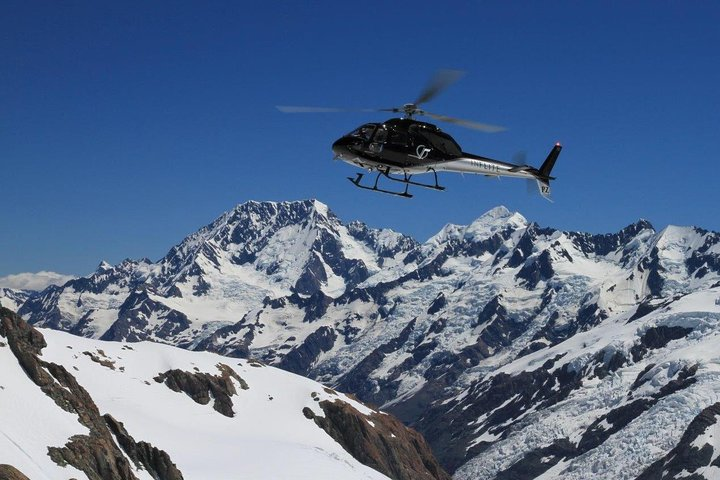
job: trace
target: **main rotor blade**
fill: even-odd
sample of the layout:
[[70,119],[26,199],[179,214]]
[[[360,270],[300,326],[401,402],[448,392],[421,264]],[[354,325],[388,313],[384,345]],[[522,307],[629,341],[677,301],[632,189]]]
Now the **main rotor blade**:
[[349,112],[374,112],[379,110],[373,109],[353,109],[343,108],[323,107],[301,106],[281,106],[279,105],[275,107],[280,111],[284,113],[326,113]]
[[486,133],[493,133],[505,131],[505,127],[495,125],[476,122],[442,115],[435,114],[424,111],[420,114],[425,115],[437,120],[455,124],[468,128],[485,132]]
[[424,103],[430,100],[443,90],[461,78],[465,72],[458,70],[439,70],[434,76],[430,82],[421,93],[420,95],[414,103],[417,105]]

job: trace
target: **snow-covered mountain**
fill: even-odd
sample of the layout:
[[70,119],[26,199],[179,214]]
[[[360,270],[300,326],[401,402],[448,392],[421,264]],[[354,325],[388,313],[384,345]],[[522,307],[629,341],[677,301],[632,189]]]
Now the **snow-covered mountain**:
[[[460,478],[548,478],[567,477],[636,478],[657,461],[677,468],[677,454],[669,452],[685,443],[685,453],[700,449],[714,406],[714,372],[719,361],[709,346],[715,334],[720,292],[720,235],[697,228],[670,226],[658,232],[644,219],[614,234],[596,235],[543,228],[499,206],[467,226],[448,225],[424,244],[394,232],[374,230],[358,222],[344,225],[320,201],[242,204],[178,245],[159,261],[126,261],[114,267],[103,263],[93,275],[45,290],[24,302],[19,312],[32,323],[95,338],[119,340],[151,339],[192,349],[258,359],[336,387],[390,411],[425,434],[443,465]],[[681,410],[656,442],[645,437],[672,407]],[[711,455],[692,467],[712,469],[720,450],[711,447]],[[697,435],[688,444],[683,437],[691,427]]]
[[427,478],[447,479],[420,436],[389,415],[374,410],[346,396],[302,377],[253,361],[224,357],[206,352],[192,352],[149,342],[131,344],[82,338],[64,332],[34,329],[8,309],[0,309],[0,479],[149,479],[162,480],[243,478],[252,479],[346,479]]
[[73,280],[60,287],[51,287],[24,304],[20,313],[34,324],[64,330],[87,337],[117,340],[151,339],[192,348],[221,327],[238,324],[251,311],[261,309],[270,301],[287,298],[304,306],[310,301],[321,304],[362,282],[375,273],[394,264],[399,254],[415,247],[416,243],[408,237],[386,230],[372,230],[359,223],[344,225],[320,202],[311,200],[302,202],[266,203],[250,202],[239,206],[185,239],[158,262],[126,260],[115,266],[102,262],[92,275]]
[[32,296],[37,294],[39,292],[6,288],[0,288],[0,305],[11,310],[16,311],[22,305]]

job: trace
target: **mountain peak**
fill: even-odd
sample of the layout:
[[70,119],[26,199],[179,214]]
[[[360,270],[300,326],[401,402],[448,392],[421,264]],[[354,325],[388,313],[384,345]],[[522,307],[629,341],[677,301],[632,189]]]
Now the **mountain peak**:
[[462,239],[469,240],[485,238],[492,236],[497,231],[510,227],[515,229],[527,227],[528,223],[526,219],[520,214],[516,212],[512,212],[503,206],[497,206],[486,212],[470,224],[466,226],[448,223],[435,235],[428,240],[428,244],[438,244],[446,241],[450,239]]
[[310,199],[309,202],[311,202],[315,210],[319,213],[325,216],[328,216],[329,212],[329,207],[324,203],[316,199]]
[[502,205],[499,205],[489,210],[478,218],[502,218],[510,216],[512,214],[508,208]]
[[497,206],[482,215],[468,226],[465,231],[465,237],[487,236],[495,232],[508,226],[515,228],[525,228],[528,224],[527,220],[520,214],[516,212],[512,212],[503,206]]
[[621,229],[620,234],[634,236],[644,230],[648,230],[655,231],[654,226],[647,220],[641,218],[636,222],[625,227]]
[[263,218],[274,217],[272,216],[287,214],[292,217],[299,218],[310,216],[314,213],[322,217],[328,218],[335,217],[327,205],[316,199],[304,199],[306,200],[284,201],[280,202],[270,201],[258,201],[252,200],[239,204],[232,210],[226,213],[223,217],[227,217],[229,221],[243,215],[252,214],[258,215]]
[[104,260],[102,261],[101,261],[96,269],[96,272],[101,273],[112,269],[113,267],[111,264]]
[[669,225],[656,235],[657,239],[655,243],[656,247],[666,251],[688,252],[698,248],[702,245],[705,236],[693,227],[686,226]]

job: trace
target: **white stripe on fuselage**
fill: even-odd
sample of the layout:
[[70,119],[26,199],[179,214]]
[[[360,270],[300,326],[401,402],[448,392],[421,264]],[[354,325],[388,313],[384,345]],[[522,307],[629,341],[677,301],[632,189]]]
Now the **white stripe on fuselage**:
[[443,171],[462,173],[479,174],[493,176],[505,176],[525,178],[536,178],[532,174],[524,170],[510,171],[515,165],[504,164],[495,161],[461,157],[454,160],[442,162],[424,166],[422,171],[426,171],[431,168],[438,172]]
[[[416,166],[394,167],[390,167],[390,173],[401,173],[416,174],[432,172],[434,170],[437,172],[445,171],[450,172],[486,175],[491,176],[505,176],[525,178],[536,178],[533,174],[522,170],[516,171],[509,171],[516,166],[494,162],[495,161],[461,157],[454,160],[420,165]],[[375,170],[384,169],[387,165],[383,163],[368,159],[356,156],[351,159],[342,159],[348,163],[369,170]]]

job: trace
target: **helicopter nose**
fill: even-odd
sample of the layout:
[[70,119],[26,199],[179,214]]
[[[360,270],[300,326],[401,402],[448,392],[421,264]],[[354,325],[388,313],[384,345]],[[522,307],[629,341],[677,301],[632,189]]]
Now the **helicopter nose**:
[[345,157],[350,153],[348,148],[349,142],[346,137],[342,137],[334,142],[332,146],[332,150],[336,158],[341,158]]

